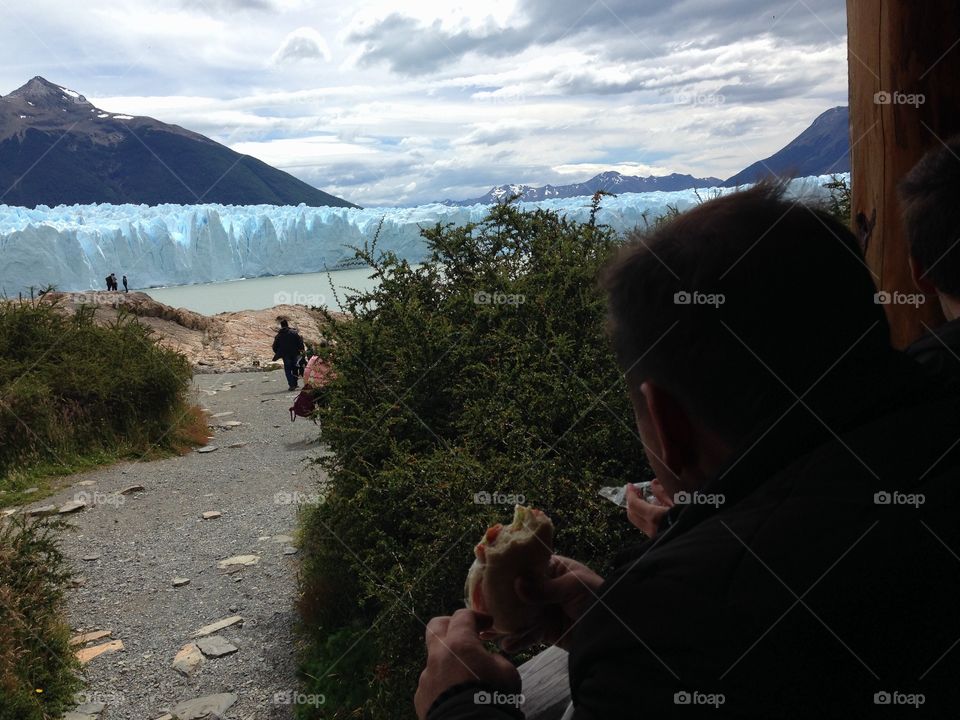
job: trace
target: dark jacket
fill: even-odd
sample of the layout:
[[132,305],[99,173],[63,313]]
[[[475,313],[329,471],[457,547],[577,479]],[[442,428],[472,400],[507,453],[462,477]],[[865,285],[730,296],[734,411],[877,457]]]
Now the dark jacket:
[[272,347],[274,354],[274,359],[287,358],[295,358],[304,350],[304,341],[298,332],[294,329],[289,327],[280,329],[276,336]]
[[960,317],[946,323],[923,336],[907,348],[905,352],[924,367],[930,374],[945,382],[960,385]]
[[[802,400],[816,415],[799,405],[781,419],[773,418],[704,491],[724,498],[721,504],[675,506],[656,539],[641,547],[604,581],[596,602],[571,632],[570,681],[576,720],[615,720],[621,718],[883,718],[957,717],[960,696],[960,608],[960,401],[926,378],[915,364],[898,355],[890,368],[831,386],[826,379]],[[429,720],[515,717],[497,709],[472,704],[466,690],[435,708]]]

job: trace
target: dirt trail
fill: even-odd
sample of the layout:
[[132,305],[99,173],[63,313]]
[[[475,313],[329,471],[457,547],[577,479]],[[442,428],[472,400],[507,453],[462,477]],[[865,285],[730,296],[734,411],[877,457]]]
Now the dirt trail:
[[[315,498],[322,476],[307,460],[322,453],[315,424],[301,419],[291,424],[287,410],[295,394],[287,391],[282,372],[199,375],[194,381],[199,405],[210,409],[214,451],[144,463],[125,463],[73,477],[69,487],[37,504],[64,504],[79,498],[90,506],[68,516],[72,529],[64,533],[63,547],[81,580],[68,594],[68,619],[77,634],[110,630],[110,635],[77,646],[92,653],[107,648],[85,666],[87,705],[77,709],[94,718],[98,709],[104,720],[151,720],[175,711],[178,703],[217,694],[210,707],[230,705],[222,717],[243,719],[292,718],[293,710],[287,699],[296,696],[295,596],[297,503]],[[243,619],[202,638],[193,637],[203,626],[238,616]],[[220,562],[238,556],[248,556],[228,566]],[[180,670],[171,666],[181,649]],[[180,716],[195,716],[181,705]],[[106,646],[120,640],[123,650]],[[144,489],[118,494],[134,485]],[[221,513],[204,520],[204,513]]]

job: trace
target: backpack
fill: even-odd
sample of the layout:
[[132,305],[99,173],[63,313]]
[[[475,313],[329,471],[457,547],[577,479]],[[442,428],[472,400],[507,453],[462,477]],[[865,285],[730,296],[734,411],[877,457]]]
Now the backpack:
[[297,416],[310,418],[315,410],[316,402],[312,392],[304,388],[298,395],[289,410],[291,419],[291,422],[295,422]]

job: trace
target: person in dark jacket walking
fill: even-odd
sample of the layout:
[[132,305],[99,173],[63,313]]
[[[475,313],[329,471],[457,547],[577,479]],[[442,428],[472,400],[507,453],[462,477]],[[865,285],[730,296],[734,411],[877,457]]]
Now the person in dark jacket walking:
[[123,275],[122,280],[123,285],[124,289],[124,293],[129,291],[128,286],[128,279],[126,275]]
[[956,206],[960,192],[960,135],[944,145],[939,145],[922,158],[901,183],[899,190],[904,210],[904,218],[910,246],[910,265],[917,287],[928,295],[937,297],[947,322],[936,328],[926,328],[927,332],[905,351],[935,376],[947,382],[960,383],[960,246],[960,209]]
[[274,353],[274,360],[282,359],[285,374],[290,391],[298,389],[298,377],[297,370],[299,357],[305,351],[305,345],[302,336],[294,329],[289,327],[288,321],[284,319],[280,321],[280,329],[275,337],[272,348]]
[[[763,184],[698,206],[625,248],[606,276],[612,339],[651,468],[674,504],[659,519],[655,538],[624,550],[606,578],[573,559],[554,555],[547,580],[517,579],[516,590],[541,615],[524,637],[499,639],[506,651],[540,639],[567,649],[574,720],[705,717],[768,719],[799,718],[954,717],[960,704],[960,522],[960,400],[890,345],[889,327],[853,234],[825,213],[783,198],[779,187]],[[426,625],[427,662],[414,701],[419,718],[450,720],[523,718],[520,675],[508,658],[487,651],[482,635],[490,620],[466,609]]]

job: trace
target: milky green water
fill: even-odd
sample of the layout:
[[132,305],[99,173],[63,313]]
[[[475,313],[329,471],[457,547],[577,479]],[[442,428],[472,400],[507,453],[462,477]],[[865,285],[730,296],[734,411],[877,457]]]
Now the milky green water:
[[371,279],[372,270],[368,268],[355,268],[335,271],[294,275],[256,278],[217,283],[148,289],[143,291],[159,302],[176,307],[182,307],[207,315],[230,311],[266,309],[279,304],[299,304],[324,307],[333,310],[342,310],[331,288],[331,281],[341,302],[351,292],[350,288],[368,290],[376,286],[377,281]]

